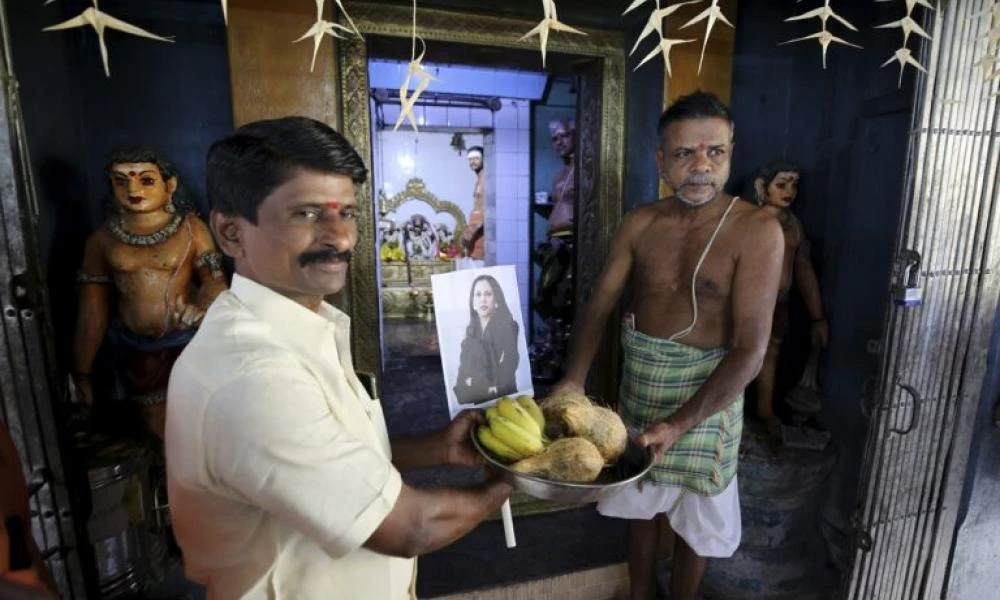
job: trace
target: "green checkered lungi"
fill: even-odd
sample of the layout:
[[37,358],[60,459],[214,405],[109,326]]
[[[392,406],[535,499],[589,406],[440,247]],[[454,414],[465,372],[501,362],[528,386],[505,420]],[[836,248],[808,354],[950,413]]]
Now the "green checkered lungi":
[[[641,333],[626,325],[622,331],[622,344],[624,352],[623,373],[619,396],[619,409],[626,424],[641,430],[668,417],[696,393],[728,352],[725,348],[703,350]],[[742,392],[733,403],[695,426],[679,438],[649,474],[653,484],[679,486],[701,495],[712,496],[726,489],[736,473],[738,453],[742,430],[743,398]]]

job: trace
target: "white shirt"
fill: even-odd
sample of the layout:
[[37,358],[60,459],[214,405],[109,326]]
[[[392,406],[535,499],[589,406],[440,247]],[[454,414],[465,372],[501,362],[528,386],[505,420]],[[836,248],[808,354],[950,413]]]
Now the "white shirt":
[[350,319],[324,302],[316,313],[247,278],[235,274],[230,291],[223,292],[210,307],[198,331],[174,365],[169,384],[165,435],[169,500],[173,524],[189,577],[208,586],[208,598],[395,600],[413,597],[415,561],[382,555],[361,547],[393,508],[403,486],[400,475],[391,463],[388,435],[379,402],[370,398],[354,373],[350,352]]

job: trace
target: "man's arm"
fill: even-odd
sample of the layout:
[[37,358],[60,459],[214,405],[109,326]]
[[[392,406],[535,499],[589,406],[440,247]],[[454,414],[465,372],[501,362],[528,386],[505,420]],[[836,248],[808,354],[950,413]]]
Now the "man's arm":
[[740,248],[734,275],[732,297],[733,335],[731,349],[695,395],[664,421],[649,428],[639,439],[640,445],[653,447],[658,456],[668,449],[676,439],[694,426],[730,404],[756,376],[762,366],[770,333],[783,259],[783,234],[777,220],[761,211],[748,215],[747,232]]
[[470,214],[468,222],[461,236],[461,241],[465,247],[470,246],[473,241],[477,236],[481,235],[484,229],[484,215],[482,209],[474,209]]
[[797,286],[802,296],[811,320],[813,343],[825,347],[828,342],[828,327],[823,309],[820,287],[817,276],[810,259],[810,245],[803,235],[802,240],[796,252],[794,267]]
[[511,493],[512,488],[496,477],[479,486],[468,489],[417,489],[404,484],[395,505],[364,545],[371,550],[392,556],[411,557],[419,556],[447,546],[467,534],[488,516],[498,510]]
[[433,466],[448,465],[473,466],[484,464],[483,458],[471,443],[471,432],[476,426],[485,422],[484,412],[475,410],[467,410],[458,414],[454,420],[444,429],[427,435],[391,440],[392,463],[398,470],[403,471]]
[[649,221],[649,217],[640,210],[627,214],[613,241],[606,265],[598,280],[592,295],[585,309],[575,322],[569,347],[565,376],[553,389],[553,393],[564,391],[583,392],[587,374],[599,347],[607,319],[618,303],[633,268],[633,241]]
[[[255,506],[315,540],[336,558],[364,546],[381,553],[397,556],[415,556],[446,545],[466,533],[499,507],[512,491],[510,486],[496,479],[468,489],[439,489],[417,490],[406,486],[395,468],[365,432],[353,430],[368,424],[348,414],[334,416],[319,385],[293,363],[269,361],[254,365],[244,377],[236,378],[218,389],[205,416],[204,433],[207,467],[212,479]],[[464,417],[464,439],[475,417]],[[176,372],[170,383],[182,387]],[[279,409],[274,406],[276,398],[282,399]]]

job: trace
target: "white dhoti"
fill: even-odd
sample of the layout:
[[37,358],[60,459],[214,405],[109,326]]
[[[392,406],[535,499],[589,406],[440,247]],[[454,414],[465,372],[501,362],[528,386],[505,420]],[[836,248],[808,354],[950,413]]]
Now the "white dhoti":
[[733,555],[740,544],[742,529],[737,479],[735,475],[725,490],[714,496],[703,496],[683,488],[674,486],[654,485],[647,481],[640,486],[634,484],[608,495],[597,504],[599,514],[610,517],[637,520],[649,520],[661,513],[665,515],[672,529],[701,557],[727,558]]

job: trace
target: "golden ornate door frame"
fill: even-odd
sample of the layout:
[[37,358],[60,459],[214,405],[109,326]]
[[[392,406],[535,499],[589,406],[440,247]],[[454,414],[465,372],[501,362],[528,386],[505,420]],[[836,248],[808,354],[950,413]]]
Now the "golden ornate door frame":
[[[585,225],[579,232],[577,250],[577,296],[581,301],[587,298],[603,264],[622,214],[622,179],[624,164],[625,97],[626,65],[622,36],[617,32],[587,29],[587,36],[556,34],[547,42],[549,51],[593,59],[600,63],[600,145],[594,156],[594,192],[581,200],[577,210],[577,222]],[[359,220],[359,239],[352,263],[349,299],[346,307],[353,320],[354,359],[357,369],[375,374],[381,382],[381,335],[372,335],[381,331],[378,280],[376,270],[376,232],[372,184],[371,179],[358,190]],[[419,35],[430,44],[437,41],[538,51],[537,37],[520,43],[519,36],[533,28],[537,23],[519,19],[422,8],[419,13]],[[341,130],[362,156],[371,161],[372,149],[366,41],[351,39],[341,41],[339,54],[342,96]],[[411,8],[371,4],[352,3],[351,15],[361,34],[408,38],[413,34]],[[593,366],[595,392],[610,400],[614,398],[618,323],[614,318],[605,333],[608,337]]]

